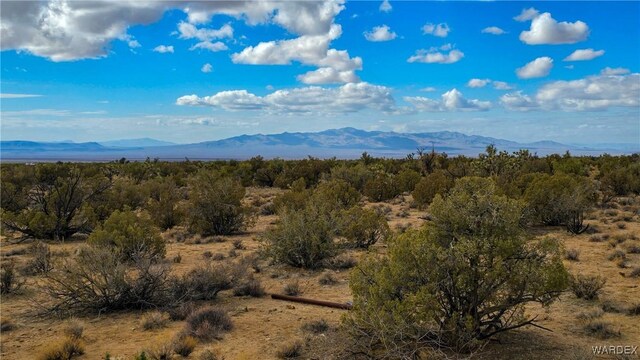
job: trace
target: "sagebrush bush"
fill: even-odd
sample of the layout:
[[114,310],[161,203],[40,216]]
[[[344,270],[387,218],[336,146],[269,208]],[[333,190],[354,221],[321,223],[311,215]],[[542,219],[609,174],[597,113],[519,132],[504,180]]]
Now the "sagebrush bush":
[[310,268],[316,268],[321,267],[325,259],[335,255],[337,249],[334,240],[336,233],[336,220],[319,205],[311,201],[303,209],[296,211],[286,209],[281,212],[279,221],[274,228],[267,230],[260,238],[263,245],[262,251],[276,262],[288,264],[295,267]]
[[[359,344],[377,344],[381,347],[370,351],[394,349],[390,357],[408,356],[424,346],[449,347],[460,350],[473,348],[478,343],[504,331],[529,324],[532,320],[523,314],[526,303],[537,302],[544,306],[555,300],[567,286],[568,275],[563,265],[561,247],[557,240],[547,238],[531,242],[521,228],[522,204],[499,194],[493,180],[481,178],[458,179],[446,199],[436,195],[429,209],[433,221],[419,231],[409,231],[391,241],[388,258],[373,256],[359,264],[361,271],[352,271],[350,285],[354,295],[354,307],[346,321],[353,333],[365,337]],[[483,293],[482,297],[468,296],[472,293]]]
[[591,276],[579,275],[570,278],[570,287],[573,292],[577,298],[581,298],[587,300],[591,300],[596,299],[606,283],[606,279],[599,276]]
[[198,339],[205,341],[217,339],[220,339],[223,333],[230,331],[234,327],[231,319],[224,310],[213,307],[206,307],[197,310],[186,319],[185,329],[186,333]]
[[239,183],[228,177],[218,177],[213,172],[201,171],[190,182],[189,200],[187,218],[189,227],[192,231],[204,236],[215,235],[227,235],[237,233],[245,229],[252,219],[251,209],[241,203],[245,195],[245,188]]
[[123,262],[121,258],[111,250],[99,247],[82,246],[74,257],[65,261],[56,269],[45,275],[45,282],[40,285],[43,292],[48,295],[50,301],[45,305],[50,311],[83,313],[88,312],[101,312],[117,310],[146,308],[162,306],[172,301],[169,295],[170,276],[168,267],[163,264],[159,264],[152,258],[145,257],[139,258],[132,262]]
[[231,289],[237,282],[245,276],[246,272],[246,268],[240,264],[234,265],[219,265],[211,263],[206,263],[195,268],[181,276],[173,279],[170,288],[172,298],[181,301],[211,300],[215,299],[220,291]]
[[341,211],[338,216],[339,220],[339,234],[346,238],[348,247],[359,248],[367,248],[372,245],[381,240],[385,240],[389,237],[391,232],[387,222],[385,216],[373,210],[364,209],[359,206],[355,206],[349,209]]
[[87,240],[89,244],[110,248],[121,259],[128,261],[134,261],[137,257],[144,256],[155,256],[164,257],[165,253],[165,242],[160,235],[159,231],[153,224],[151,220],[145,217],[138,217],[135,212],[126,210],[122,211],[115,210],[108,219],[91,234]]

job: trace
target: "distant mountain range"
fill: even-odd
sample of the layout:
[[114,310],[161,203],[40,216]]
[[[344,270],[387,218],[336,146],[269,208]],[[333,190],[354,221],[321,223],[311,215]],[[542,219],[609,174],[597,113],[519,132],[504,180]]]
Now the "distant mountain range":
[[485,150],[486,146],[493,144],[500,150],[513,151],[524,149],[543,155],[570,151],[574,154],[594,155],[603,153],[618,154],[640,152],[640,144],[608,144],[601,146],[592,146],[568,145],[550,141],[542,141],[531,143],[522,143],[501,139],[451,132],[405,133],[374,131],[367,131],[351,128],[343,128],[316,132],[304,132],[261,135],[242,135],[221,140],[187,144],[178,144],[147,138],[84,143],[62,142],[0,141],[0,159],[12,161],[108,161],[124,157],[133,160],[140,160],[148,157],[166,160],[201,159],[244,159],[259,155],[268,158],[280,157],[288,159],[312,156],[320,157],[357,158],[365,151],[374,156],[403,157],[421,147],[429,149],[433,146],[437,152],[445,152],[452,155],[464,155],[475,156]]

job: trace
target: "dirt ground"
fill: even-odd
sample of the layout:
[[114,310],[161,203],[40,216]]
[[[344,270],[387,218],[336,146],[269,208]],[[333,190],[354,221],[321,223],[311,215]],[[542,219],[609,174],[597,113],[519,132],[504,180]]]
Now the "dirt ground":
[[[552,235],[562,239],[567,249],[579,250],[579,261],[564,261],[571,274],[600,275],[608,280],[598,301],[579,300],[569,291],[547,309],[531,306],[528,310],[530,314],[538,315],[538,323],[551,331],[530,327],[517,330],[489,343],[482,352],[472,357],[483,359],[591,359],[591,345],[640,345],[640,317],[607,310],[598,319],[609,322],[621,337],[603,340],[587,335],[583,329],[584,322],[580,316],[601,308],[604,302],[623,309],[640,302],[640,278],[629,277],[631,270],[640,266],[640,254],[627,252],[624,265],[607,259],[614,248],[626,250],[633,245],[640,246],[640,218],[637,206],[617,205],[617,209],[599,209],[594,211],[587,222],[598,229],[598,234],[569,235],[563,228],[539,228],[535,230],[539,236]],[[213,349],[227,359],[273,359],[283,345],[299,340],[308,345],[302,358],[330,359],[342,335],[337,329],[345,310],[274,300],[267,296],[259,298],[232,296],[231,291],[223,291],[212,304],[228,309],[235,327],[220,340],[198,345],[190,357],[195,359],[206,349]],[[78,318],[84,325],[85,354],[79,359],[101,359],[108,353],[114,358],[128,359],[145,349],[151,349],[169,341],[185,326],[183,321],[170,322],[164,329],[145,331],[139,323],[145,312],[123,312],[89,316]],[[35,287],[41,279],[27,276],[23,289],[17,294],[2,296],[0,307],[1,317],[14,323],[16,329],[1,333],[1,359],[33,359],[49,343],[61,338],[68,320],[33,316],[40,299]],[[348,278],[350,270],[326,270],[310,271],[270,264],[268,260],[260,260],[260,271],[253,276],[260,280],[268,293],[282,293],[284,285],[297,280],[302,288],[301,296],[344,303],[351,300]],[[164,235],[168,241],[166,258],[170,261],[179,254],[182,262],[172,265],[173,271],[183,272],[204,261],[203,252],[223,253],[227,259],[234,240],[241,240],[246,249],[236,251],[240,257],[255,253],[261,244],[255,238],[273,224],[277,216],[258,216],[256,223],[244,234],[224,237],[224,241],[204,243],[193,238],[176,241],[178,230],[167,231]],[[425,212],[410,207],[411,197],[405,196],[386,203],[366,205],[385,207],[391,229],[397,231],[422,225]],[[2,261],[13,259],[19,263],[28,261],[29,256],[19,250],[28,247],[28,243],[15,244],[4,237],[1,244]],[[332,328],[325,334],[311,335],[300,330],[303,324],[324,318]],[[265,201],[274,196],[277,190],[251,188],[248,194],[249,201]],[[72,253],[82,241],[49,244],[54,252]],[[321,285],[318,280],[328,272],[338,281],[332,285]],[[365,255],[365,251],[347,251],[348,255],[358,259]],[[594,236],[609,235],[609,239],[600,242],[590,241]],[[385,244],[378,244],[369,251],[385,252]],[[617,245],[616,239],[626,239]]]

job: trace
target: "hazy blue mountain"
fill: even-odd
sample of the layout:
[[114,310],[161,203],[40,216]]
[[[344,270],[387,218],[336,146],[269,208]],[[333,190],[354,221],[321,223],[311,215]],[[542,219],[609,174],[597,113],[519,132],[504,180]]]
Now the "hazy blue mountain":
[[136,139],[126,139],[106,141],[98,142],[102,145],[106,147],[130,148],[135,147],[146,147],[165,146],[176,145],[175,143],[148,138],[138,138]]
[[448,131],[417,133],[403,133],[361,130],[352,128],[343,128],[317,132],[243,135],[220,140],[188,144],[174,144],[152,139],[137,139],[98,143],[47,143],[24,141],[2,141],[0,155],[3,160],[21,161],[26,160],[40,160],[44,161],[65,160],[109,161],[123,157],[134,160],[140,160],[149,157],[169,160],[198,159],[244,159],[259,155],[268,158],[279,157],[288,159],[312,156],[320,157],[357,158],[365,151],[374,156],[403,157],[419,148],[432,149],[454,155],[475,156],[484,151],[487,145],[493,144],[500,150],[513,151],[527,149],[540,155],[570,151],[574,154],[596,155],[606,152],[612,154],[631,153],[640,151],[640,145],[628,144],[607,144],[603,146],[595,146],[567,145],[552,141],[540,141],[532,143],[520,143],[507,140]]

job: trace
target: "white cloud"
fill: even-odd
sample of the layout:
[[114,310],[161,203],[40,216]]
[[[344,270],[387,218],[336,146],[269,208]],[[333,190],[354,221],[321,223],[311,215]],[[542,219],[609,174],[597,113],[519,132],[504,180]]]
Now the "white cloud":
[[534,8],[530,8],[528,9],[523,9],[521,13],[517,16],[513,19],[520,22],[523,22],[528,21],[533,19],[539,15],[539,11]]
[[521,32],[519,39],[525,43],[530,45],[553,44],[571,44],[586,40],[589,33],[589,28],[585,22],[577,21],[572,23],[568,22],[558,22],[552,18],[550,13],[546,12],[534,16],[531,20],[530,30]]
[[516,92],[507,94],[500,96],[500,104],[506,108],[510,110],[519,111],[529,111],[534,110],[538,108],[537,102],[527,95],[522,94],[521,90]]
[[392,9],[392,7],[389,1],[390,0],[384,0],[379,7],[379,11],[383,12],[387,12],[387,13],[391,11]]
[[[423,49],[417,50],[415,55],[411,56],[407,61],[411,63],[415,62],[428,63],[436,63],[449,64],[454,63],[460,60],[464,57],[464,53],[456,49],[449,50],[452,48],[451,44],[445,44],[438,49],[433,47],[427,50]],[[444,51],[451,50],[447,53],[441,52],[437,50],[442,50]]]
[[549,57],[540,57],[528,63],[522,67],[517,69],[516,72],[517,76],[522,79],[528,79],[533,78],[544,77],[548,75],[553,66],[553,60]]
[[228,50],[228,49],[227,45],[223,43],[218,41],[214,43],[213,43],[209,41],[205,41],[195,44],[188,49],[192,51],[199,49],[207,50],[212,52],[216,52]]
[[596,75],[577,80],[567,81],[557,81],[544,85],[537,91],[536,98],[538,103],[546,108],[566,110],[587,111],[602,110],[616,106],[637,108],[640,104],[640,73],[634,73],[626,75]]
[[3,99],[25,98],[41,97],[43,95],[33,94],[11,93],[0,93],[0,98]]
[[442,94],[440,101],[424,97],[417,96],[415,97],[404,97],[403,100],[409,103],[418,111],[436,112],[447,111],[483,111],[488,110],[491,106],[491,102],[473,99],[471,100],[465,98],[456,88]]
[[228,38],[232,38],[234,31],[232,27],[228,24],[223,25],[221,28],[217,29],[197,28],[195,25],[185,22],[181,22],[178,24],[179,38],[184,39],[197,39],[201,41],[210,41],[216,39]]
[[576,50],[564,59],[564,61],[582,61],[591,60],[597,57],[604,55],[605,51],[603,50],[599,50],[595,51],[592,47],[587,49],[580,49]]
[[436,24],[428,23],[422,27],[422,30],[424,34],[428,34],[439,37],[446,37],[450,31],[450,30],[449,26],[445,23]]
[[202,106],[210,106],[227,110],[262,110],[279,113],[346,113],[372,109],[391,113],[395,108],[395,102],[389,88],[361,82],[362,83],[348,83],[336,88],[325,88],[314,86],[305,87],[288,90],[278,90],[263,97],[257,96],[244,90],[223,91],[211,96],[199,97],[195,95],[188,95],[178,98],[176,102],[179,105]]
[[368,41],[377,42],[389,41],[395,39],[398,35],[394,32],[390,31],[390,29],[386,24],[381,26],[377,26],[373,28],[370,32],[365,32],[364,35]]
[[605,67],[605,68],[601,70],[601,75],[622,75],[630,73],[630,70],[625,68],[620,68],[622,67],[617,68]]
[[481,88],[485,86],[491,82],[491,80],[489,79],[483,79],[473,78],[468,81],[467,86],[473,88]]
[[205,73],[209,73],[212,72],[213,69],[211,64],[207,63],[201,67],[201,72]]
[[509,90],[513,89],[513,86],[505,82],[501,81],[494,81],[492,82],[494,89],[501,90]]
[[426,88],[421,88],[420,91],[425,92],[433,92],[437,90],[435,87],[424,87]]
[[[328,49],[329,43],[340,36],[342,31],[340,25],[334,24],[329,33],[320,35],[304,35],[293,39],[262,42],[255,46],[250,46],[232,55],[232,62],[244,64],[280,65],[291,64],[292,60],[307,65],[312,65],[324,68],[331,68],[336,72],[351,72],[351,74],[343,74],[340,78],[357,79],[354,70],[362,70],[362,61],[360,57],[351,58],[347,52],[343,50]],[[300,79],[313,77],[308,73]],[[320,70],[324,73],[328,74],[327,70]]]
[[323,67],[317,69],[298,76],[297,79],[303,83],[308,84],[320,84],[343,83],[353,83],[361,81],[356,74],[352,70],[340,71],[330,67]]
[[501,35],[506,33],[507,32],[498,27],[494,26],[490,26],[483,29],[481,32],[484,33],[496,35]]
[[159,45],[153,49],[154,52],[163,53],[174,53],[174,47],[172,46]]

